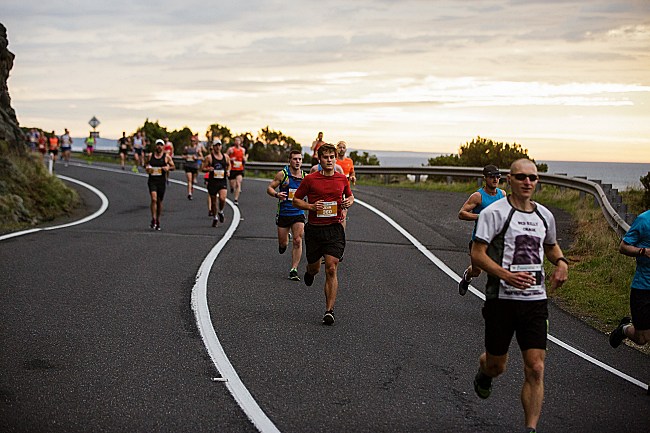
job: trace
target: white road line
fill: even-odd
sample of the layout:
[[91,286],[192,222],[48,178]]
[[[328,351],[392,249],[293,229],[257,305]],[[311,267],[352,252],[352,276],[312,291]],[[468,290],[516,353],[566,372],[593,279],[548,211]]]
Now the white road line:
[[[460,281],[461,277],[458,275],[432,253],[413,236],[391,218],[376,208],[356,198],[355,202],[365,207],[381,217],[403,235],[424,255],[440,269],[456,282]],[[549,334],[548,336],[549,340],[567,350],[615,375],[636,385],[648,391],[649,385],[642,382],[590,356],[557,338]],[[470,285],[470,291],[478,297],[485,301],[485,295]]]
[[78,180],[65,176],[57,175],[58,178],[74,183],[78,184],[90,190],[100,197],[102,204],[99,210],[88,216],[79,220],[73,222],[60,225],[41,228],[37,228],[16,232],[10,233],[6,235],[0,236],[0,241],[40,231],[47,231],[65,228],[85,223],[98,217],[104,213],[108,207],[109,202],[106,196],[99,190],[93,186]]
[[238,226],[240,219],[239,209],[230,200],[226,200],[233,209],[234,213],[231,224],[221,240],[217,243],[206,257],[200,267],[196,277],[196,282],[192,290],[191,304],[202,339],[215,366],[223,378],[228,389],[247,416],[259,431],[265,433],[279,433],[278,429],[259,406],[241,380],[222,347],[214,329],[207,301],[207,282],[210,271],[218,255],[229,240]]

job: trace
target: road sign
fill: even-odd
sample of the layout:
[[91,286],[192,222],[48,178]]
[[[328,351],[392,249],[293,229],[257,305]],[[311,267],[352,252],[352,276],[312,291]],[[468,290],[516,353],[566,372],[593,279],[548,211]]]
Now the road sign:
[[100,122],[94,115],[91,120],[88,122],[91,127],[96,128],[100,123]]

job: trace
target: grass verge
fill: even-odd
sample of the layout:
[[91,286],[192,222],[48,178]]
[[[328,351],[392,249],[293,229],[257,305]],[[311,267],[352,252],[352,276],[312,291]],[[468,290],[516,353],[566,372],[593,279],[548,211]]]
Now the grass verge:
[[6,143],[0,141],[0,232],[4,233],[24,229],[69,213],[79,204],[79,198],[76,192],[68,187],[56,177],[49,174],[37,155],[31,154],[24,156],[14,155],[8,152]]

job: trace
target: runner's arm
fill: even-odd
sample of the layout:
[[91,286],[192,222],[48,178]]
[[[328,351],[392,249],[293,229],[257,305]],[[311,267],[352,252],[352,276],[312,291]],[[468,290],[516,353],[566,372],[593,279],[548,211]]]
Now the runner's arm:
[[[634,246],[629,244],[622,240],[619,247],[619,253],[627,256],[634,257],[639,257],[642,249],[639,247]],[[650,248],[645,248],[645,256],[650,258]]]
[[530,272],[510,272],[491,259],[487,254],[488,245],[485,243],[480,241],[476,241],[472,243],[471,258],[472,267],[475,265],[489,274],[502,280],[514,287],[520,289],[526,289],[535,283],[535,278]]
[[559,245],[556,243],[552,245],[544,245],[545,254],[549,261],[556,266],[550,279],[550,288],[553,290],[559,287],[561,287],[568,278],[568,264]]
[[462,206],[458,214],[459,219],[469,221],[476,221],[478,218],[478,214],[474,214],[472,211],[481,203],[481,194],[478,192],[473,192],[467,200]]
[[277,172],[273,180],[269,184],[267,188],[267,194],[275,198],[283,200],[287,199],[287,194],[284,192],[277,192],[276,190],[280,185],[284,176],[284,172],[282,171]]
[[175,170],[175,165],[171,156],[167,154],[166,159],[167,167],[167,171],[171,171]]

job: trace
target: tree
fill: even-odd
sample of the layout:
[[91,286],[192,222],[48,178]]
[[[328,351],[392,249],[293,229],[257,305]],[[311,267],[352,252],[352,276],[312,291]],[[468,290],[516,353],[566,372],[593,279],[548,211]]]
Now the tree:
[[[514,143],[512,144],[497,142],[479,136],[468,143],[461,145],[458,155],[444,155],[429,159],[428,166],[452,166],[475,167],[483,167],[489,164],[492,164],[502,168],[508,168],[516,159],[525,158],[534,162],[536,161],[528,156],[528,150],[523,148],[520,144]],[[545,172],[549,169],[546,164],[536,164],[539,172]]]
[[255,140],[249,153],[250,160],[266,161],[283,162],[287,160],[291,149],[301,150],[301,145],[295,141],[292,137],[286,135],[280,131],[273,130],[267,125],[258,132]]
[[231,131],[228,127],[216,123],[209,126],[206,132],[206,137],[209,141],[213,141],[218,138],[223,142],[221,143],[229,142],[233,135]]
[[352,151],[349,155],[353,161],[355,165],[375,165],[379,167],[380,163],[376,155],[371,155],[367,152],[363,152],[361,153],[357,151]]

